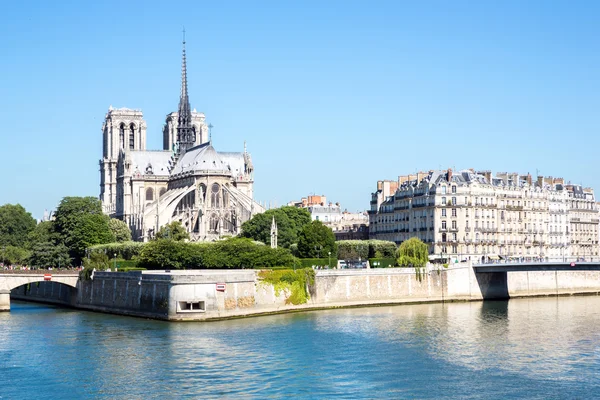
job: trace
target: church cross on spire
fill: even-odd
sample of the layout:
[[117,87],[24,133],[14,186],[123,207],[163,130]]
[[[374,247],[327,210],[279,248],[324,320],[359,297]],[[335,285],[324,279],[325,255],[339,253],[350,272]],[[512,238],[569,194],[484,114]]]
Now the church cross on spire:
[[187,69],[186,53],[185,44],[185,27],[183,30],[183,41],[181,82],[181,88],[178,112],[177,139],[179,143],[179,155],[183,154],[195,144],[195,132],[193,131],[191,109],[188,94]]

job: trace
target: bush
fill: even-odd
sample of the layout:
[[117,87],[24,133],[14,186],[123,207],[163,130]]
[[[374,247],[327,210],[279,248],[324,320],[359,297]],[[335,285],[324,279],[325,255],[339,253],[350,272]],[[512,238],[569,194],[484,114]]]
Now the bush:
[[233,268],[237,269],[250,268],[259,268],[290,267],[294,266],[294,258],[287,249],[273,249],[269,246],[258,244],[249,239],[241,238],[233,238],[221,241],[209,243],[189,243],[165,239],[160,239],[147,243],[140,254],[137,265],[149,269],[204,269],[208,268],[215,269]]
[[398,264],[396,264],[396,259],[394,258],[371,258],[369,259],[370,267],[373,268],[387,268],[394,267]]
[[126,260],[130,260],[134,257],[139,255],[143,248],[149,243],[136,242],[130,241],[125,242],[117,242],[97,245],[90,247],[90,254],[97,253],[103,253],[112,259],[116,253],[118,258]]
[[308,287],[314,285],[315,274],[312,268],[304,268],[306,269],[292,270],[288,269],[284,270],[277,270],[273,271],[269,270],[264,270],[259,272],[259,278],[265,283],[273,285],[276,295],[280,295],[282,290],[288,290],[290,294],[286,299],[286,304],[292,304],[296,305],[306,303],[310,297]]

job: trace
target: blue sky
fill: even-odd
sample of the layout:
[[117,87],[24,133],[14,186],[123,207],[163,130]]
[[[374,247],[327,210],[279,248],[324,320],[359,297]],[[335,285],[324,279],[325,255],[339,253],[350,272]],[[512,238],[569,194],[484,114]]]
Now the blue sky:
[[22,1],[3,4],[1,16],[0,109],[0,203],[21,203],[37,218],[67,195],[99,195],[98,161],[101,156],[101,124],[109,105],[142,109],[147,122],[148,149],[160,149],[164,116],[178,107],[182,26],[186,26],[189,88],[192,107],[204,112],[213,129],[213,145],[220,151],[242,151],[245,139],[255,162],[255,199],[279,205],[311,193],[322,194],[352,211],[367,209],[378,179],[396,179],[398,175],[436,168],[473,168],[557,176],[600,190],[597,160],[600,95],[600,8],[598,3],[541,1],[465,2],[342,1],[136,2],[43,2]]

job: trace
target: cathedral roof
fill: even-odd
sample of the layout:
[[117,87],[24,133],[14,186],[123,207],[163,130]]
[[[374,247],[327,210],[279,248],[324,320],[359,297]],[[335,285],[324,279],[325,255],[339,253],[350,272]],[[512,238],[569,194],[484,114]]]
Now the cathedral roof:
[[172,172],[173,175],[189,172],[199,172],[225,174],[232,174],[232,167],[230,157],[225,157],[225,161],[209,142],[203,144],[190,149],[180,158]]
[[171,156],[171,152],[167,151],[130,151],[128,154],[130,158],[131,162],[132,171],[139,171],[140,174],[144,175],[153,174],[151,175],[167,176],[169,175],[168,166]]

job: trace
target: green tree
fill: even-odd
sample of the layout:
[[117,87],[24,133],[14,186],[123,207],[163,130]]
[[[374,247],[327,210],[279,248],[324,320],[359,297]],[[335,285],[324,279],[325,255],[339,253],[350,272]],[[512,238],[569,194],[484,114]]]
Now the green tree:
[[298,237],[298,254],[300,258],[312,258],[327,257],[330,251],[332,257],[337,257],[337,245],[335,241],[335,236],[332,230],[328,227],[324,225],[319,221],[312,221],[311,223],[304,226]]
[[61,200],[55,214],[55,219],[53,223],[53,231],[58,235],[57,241],[64,244],[67,248],[76,265],[79,265],[85,254],[86,249],[93,245],[113,242],[115,238],[109,227],[109,217],[102,213],[101,204],[99,200],[93,197],[66,197]]
[[182,225],[180,221],[174,221],[170,223],[162,226],[157,233],[156,238],[159,239],[168,239],[178,241],[189,240],[189,234]]
[[28,261],[30,265],[38,268],[59,267],[63,267],[70,266],[72,263],[67,247],[63,244],[56,244],[49,242],[35,243],[31,250],[31,254]]
[[400,267],[411,267],[415,268],[418,280],[421,280],[422,267],[425,267],[428,261],[428,246],[417,237],[413,237],[403,242],[402,242],[397,252],[397,262]]
[[42,243],[55,242],[56,236],[53,231],[52,221],[43,221],[36,225],[34,230],[29,233],[27,239],[26,248],[31,249],[34,245],[38,243]]
[[36,220],[19,204],[14,205],[10,204],[6,204],[0,207],[0,245],[23,247],[27,239],[27,235],[36,228]]
[[268,210],[261,214],[257,214],[251,219],[242,224],[240,236],[252,239],[266,244],[270,244],[270,236],[272,221],[274,216],[278,229],[278,247],[289,248],[292,244],[297,243],[299,234],[305,226],[311,222],[311,218],[310,214],[306,209],[287,206],[279,208]]
[[113,218],[109,219],[109,227],[117,242],[122,242],[131,241],[131,231],[127,224],[123,221]]
[[90,254],[89,258],[84,259],[83,264],[84,268],[80,273],[80,277],[85,280],[89,280],[93,271],[104,271],[110,268],[110,259],[106,254],[102,253],[95,252],[95,253]]
[[25,265],[27,262],[30,254],[29,251],[23,248],[14,246],[3,246],[0,250],[0,262],[11,265]]

